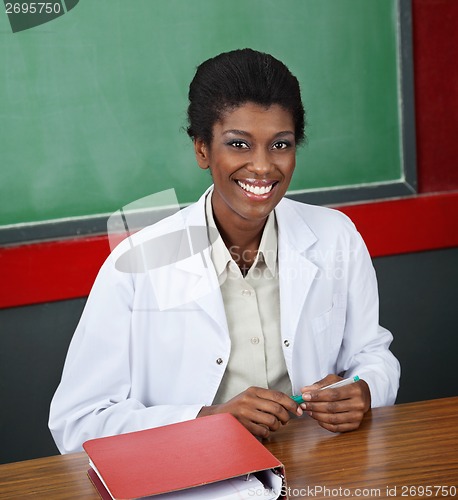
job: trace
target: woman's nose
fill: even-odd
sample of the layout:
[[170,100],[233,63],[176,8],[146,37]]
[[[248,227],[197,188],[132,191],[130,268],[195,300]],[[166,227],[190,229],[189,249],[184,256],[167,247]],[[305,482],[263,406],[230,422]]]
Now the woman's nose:
[[253,155],[247,167],[249,171],[255,173],[259,176],[265,175],[271,171],[273,167],[272,160],[268,152],[263,150],[259,150],[254,152],[253,151]]

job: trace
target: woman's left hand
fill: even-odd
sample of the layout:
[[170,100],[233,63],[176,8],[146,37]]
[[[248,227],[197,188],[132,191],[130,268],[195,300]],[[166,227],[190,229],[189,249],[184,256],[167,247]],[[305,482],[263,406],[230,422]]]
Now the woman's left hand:
[[324,428],[332,432],[345,432],[357,429],[359,427],[365,413],[370,409],[371,403],[370,389],[365,381],[361,379],[357,382],[337,388],[319,390],[320,388],[336,382],[343,379],[335,375],[329,375],[310,386],[301,388],[302,398],[305,402],[300,405],[308,415],[315,419]]

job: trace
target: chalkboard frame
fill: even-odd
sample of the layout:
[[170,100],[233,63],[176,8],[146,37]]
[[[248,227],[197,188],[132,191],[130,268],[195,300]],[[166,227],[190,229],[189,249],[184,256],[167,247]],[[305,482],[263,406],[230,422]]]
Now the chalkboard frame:
[[[397,0],[398,6],[399,59],[400,87],[401,144],[403,157],[402,166],[403,170],[401,180],[383,183],[362,185],[351,187],[321,188],[288,193],[287,197],[306,203],[321,205],[338,205],[413,195],[417,193],[414,85],[413,50],[412,27],[412,11],[411,0]],[[13,224],[0,227],[0,245],[17,244],[34,241],[51,240],[78,236],[102,234],[106,233],[108,213],[100,215],[58,219],[49,221]]]

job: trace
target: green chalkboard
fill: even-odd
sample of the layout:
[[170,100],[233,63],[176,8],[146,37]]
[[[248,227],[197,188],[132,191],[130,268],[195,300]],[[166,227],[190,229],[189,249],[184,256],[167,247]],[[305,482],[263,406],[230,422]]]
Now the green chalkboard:
[[308,144],[299,151],[297,169],[290,190],[299,191],[397,182],[403,179],[399,60],[398,5],[397,0],[234,0],[228,2],[213,0],[79,0],[70,11],[36,27],[13,33],[7,13],[0,13],[0,117],[0,226],[111,213],[131,201],[165,189],[175,188],[180,203],[193,202],[210,183],[210,176],[196,166],[191,142],[184,131],[186,125],[187,89],[198,63],[222,51],[247,47],[269,52],[285,62],[300,80],[308,119]]

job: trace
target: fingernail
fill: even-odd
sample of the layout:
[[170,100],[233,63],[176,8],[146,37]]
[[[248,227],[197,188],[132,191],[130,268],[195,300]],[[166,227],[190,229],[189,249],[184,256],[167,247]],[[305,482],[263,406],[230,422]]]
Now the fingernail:
[[306,394],[302,394],[302,399],[305,401],[310,401],[311,399],[311,394],[309,393],[304,393]]
[[302,416],[303,414],[303,410],[300,405],[297,409],[297,414],[298,416]]

